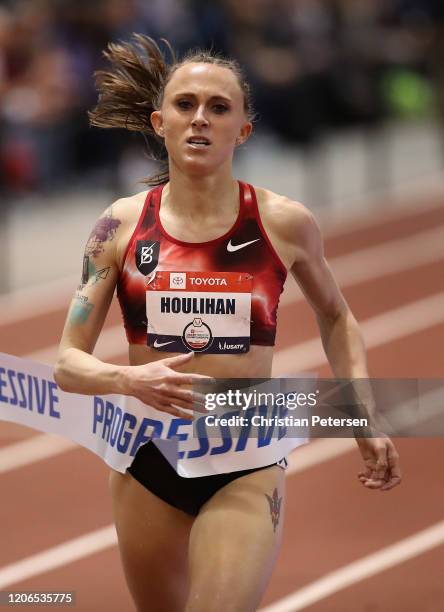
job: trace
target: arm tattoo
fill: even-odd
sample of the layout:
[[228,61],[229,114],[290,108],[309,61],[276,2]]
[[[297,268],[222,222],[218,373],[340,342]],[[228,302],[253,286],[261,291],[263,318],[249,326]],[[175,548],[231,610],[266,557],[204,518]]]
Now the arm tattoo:
[[75,298],[75,303],[72,305],[69,317],[70,322],[74,325],[77,325],[86,323],[94,306],[93,304],[89,302],[88,297],[81,294],[77,291]]
[[112,206],[107,213],[107,214],[98,219],[89,237],[85,250],[85,256],[90,256],[95,257],[104,251],[103,243],[113,240],[117,229],[122,222],[112,216]]
[[97,283],[100,279],[106,279],[108,275],[111,268],[112,267],[106,267],[95,271],[95,279],[93,282],[93,284]]
[[279,498],[277,488],[275,488],[272,497],[266,494],[265,495],[268,501],[270,508],[271,521],[272,521],[274,533],[276,530],[276,528],[279,522],[280,516],[282,497]]
[[108,275],[111,268],[110,266],[97,270],[94,264],[88,255],[85,255],[83,259],[82,277],[80,285],[78,287],[79,292],[86,286],[90,279],[94,277],[94,279],[91,284],[95,284],[102,279],[106,279]]
[[94,264],[89,256],[85,254],[83,258],[82,275],[80,284],[77,289],[78,291],[82,291],[88,283],[90,278],[96,273],[96,269]]
[[89,258],[86,254],[85,256],[84,254],[83,261],[83,262],[81,284],[82,287],[86,285],[89,279],[90,273],[90,265]]

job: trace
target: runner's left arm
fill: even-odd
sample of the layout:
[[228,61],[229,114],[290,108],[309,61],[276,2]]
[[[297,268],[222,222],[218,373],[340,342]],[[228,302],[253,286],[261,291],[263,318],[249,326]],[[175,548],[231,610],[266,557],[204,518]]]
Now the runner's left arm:
[[306,211],[303,218],[299,217],[298,235],[300,248],[297,259],[293,264],[291,271],[315,313],[319,327],[325,352],[334,374],[338,378],[368,378],[366,353],[363,338],[358,325],[338,286],[324,255],[323,243],[319,226],[310,212]]
[[[323,241],[318,224],[309,211],[305,210],[304,214],[299,216],[297,232],[298,254],[291,268],[292,274],[315,312],[325,352],[333,372],[337,378],[354,379],[368,379],[367,359],[363,337],[357,322],[341,292],[324,255]],[[365,487],[373,489],[388,490],[400,483],[401,477],[398,454],[391,440],[385,436],[374,438],[357,438],[357,442],[366,467],[357,476]],[[370,416],[374,415],[374,403],[369,385],[362,385],[360,391],[364,390],[364,397],[360,395]]]

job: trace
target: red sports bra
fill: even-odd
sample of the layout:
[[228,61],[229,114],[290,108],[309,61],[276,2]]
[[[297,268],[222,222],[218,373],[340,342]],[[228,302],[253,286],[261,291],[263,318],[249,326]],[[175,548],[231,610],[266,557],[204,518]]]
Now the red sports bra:
[[[221,237],[201,243],[190,243],[178,240],[168,234],[162,226],[159,216],[159,211],[163,185],[154,188],[147,195],[143,210],[126,250],[122,270],[118,280],[117,290],[128,341],[134,344],[147,344],[146,285],[146,277],[153,269],[157,271],[244,272],[252,274],[250,344],[273,346],[275,341],[277,312],[279,300],[287,274],[286,268],[279,258],[270,241],[261,222],[254,187],[239,181],[240,203],[238,217],[233,227]],[[141,257],[141,248],[149,248],[148,256]]]

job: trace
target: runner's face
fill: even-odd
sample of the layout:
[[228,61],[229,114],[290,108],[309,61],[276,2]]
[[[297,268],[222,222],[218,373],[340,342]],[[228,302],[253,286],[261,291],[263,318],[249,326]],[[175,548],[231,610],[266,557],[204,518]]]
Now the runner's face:
[[243,94],[236,77],[228,68],[202,63],[188,63],[176,70],[166,87],[161,110],[153,113],[151,119],[157,134],[164,138],[170,161],[184,171],[204,175],[210,174],[231,162],[235,146],[245,141],[251,132],[252,127],[245,114]]

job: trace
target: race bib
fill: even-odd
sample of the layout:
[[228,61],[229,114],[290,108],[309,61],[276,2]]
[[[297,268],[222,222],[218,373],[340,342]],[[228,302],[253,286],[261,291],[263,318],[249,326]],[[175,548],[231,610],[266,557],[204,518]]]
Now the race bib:
[[234,272],[182,272],[158,271],[151,282],[147,285],[146,300],[148,327],[147,343],[151,347],[168,352],[178,352],[227,353],[232,354],[249,352],[250,338],[252,275],[248,273]]

